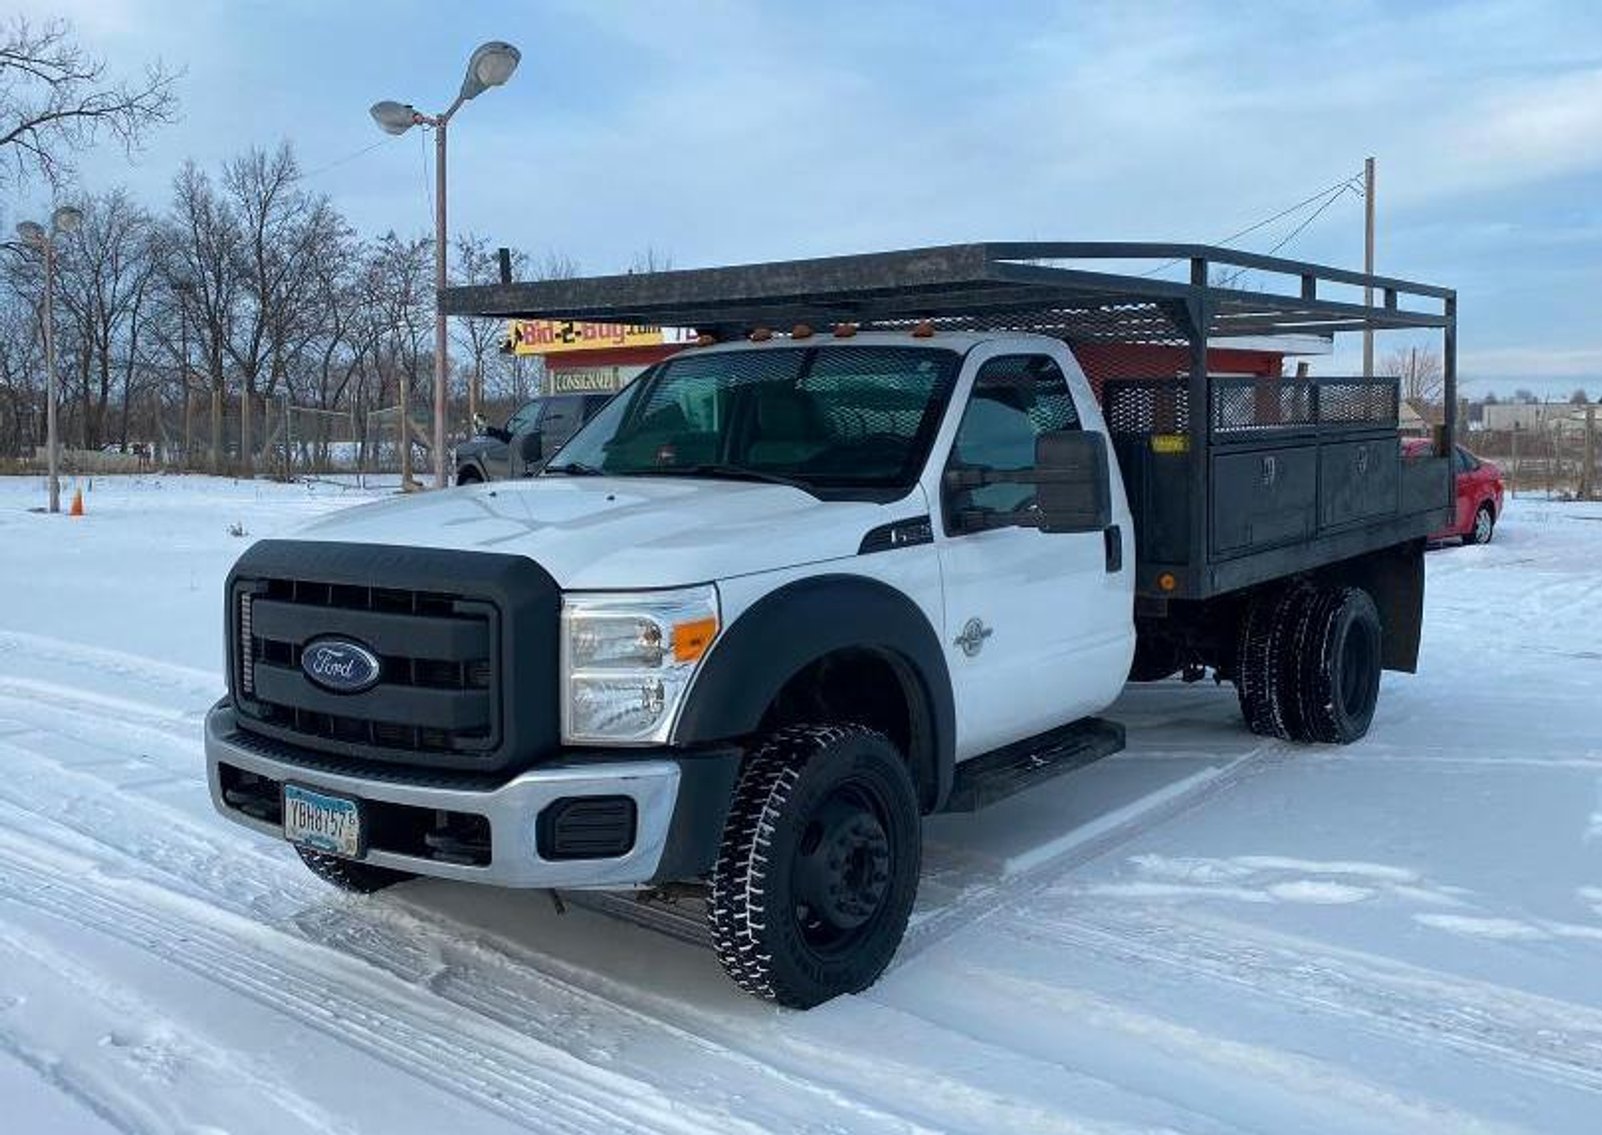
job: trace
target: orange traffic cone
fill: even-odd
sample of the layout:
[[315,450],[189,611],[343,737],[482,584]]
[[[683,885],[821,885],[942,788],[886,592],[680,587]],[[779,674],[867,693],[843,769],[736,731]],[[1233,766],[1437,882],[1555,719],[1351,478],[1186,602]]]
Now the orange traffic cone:
[[84,516],[83,494],[81,489],[77,489],[74,494],[74,497],[69,510],[69,515],[73,517],[80,517]]

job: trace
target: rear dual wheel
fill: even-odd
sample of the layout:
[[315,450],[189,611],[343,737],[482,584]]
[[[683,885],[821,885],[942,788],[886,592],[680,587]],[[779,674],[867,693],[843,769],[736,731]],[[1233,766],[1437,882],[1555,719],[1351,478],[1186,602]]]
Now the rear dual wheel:
[[1254,597],[1243,616],[1238,651],[1236,681],[1243,715],[1253,733],[1299,741],[1344,744],[1360,739],[1368,731],[1376,706],[1382,668],[1382,626],[1373,599],[1360,587],[1296,584]]

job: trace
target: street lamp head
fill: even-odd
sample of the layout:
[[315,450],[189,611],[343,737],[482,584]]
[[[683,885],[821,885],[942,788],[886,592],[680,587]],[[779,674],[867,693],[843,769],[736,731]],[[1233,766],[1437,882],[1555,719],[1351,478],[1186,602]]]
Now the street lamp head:
[[16,224],[16,232],[24,241],[35,244],[42,245],[47,241],[47,234],[44,228],[36,222],[25,221]]
[[464,101],[474,98],[489,88],[502,85],[508,81],[520,62],[520,52],[516,47],[503,41],[490,41],[479,46],[471,55],[459,97]]
[[387,133],[393,135],[402,135],[419,121],[419,115],[413,106],[390,100],[374,103],[370,109],[370,114],[379,127]]

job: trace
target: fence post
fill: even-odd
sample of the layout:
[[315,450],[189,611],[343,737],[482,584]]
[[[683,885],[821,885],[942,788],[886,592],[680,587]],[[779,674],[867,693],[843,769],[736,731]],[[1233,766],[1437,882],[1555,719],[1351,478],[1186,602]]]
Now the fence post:
[[1586,405],[1584,445],[1583,450],[1583,465],[1579,482],[1579,495],[1582,500],[1591,500],[1595,494],[1596,451],[1595,442],[1595,403]]

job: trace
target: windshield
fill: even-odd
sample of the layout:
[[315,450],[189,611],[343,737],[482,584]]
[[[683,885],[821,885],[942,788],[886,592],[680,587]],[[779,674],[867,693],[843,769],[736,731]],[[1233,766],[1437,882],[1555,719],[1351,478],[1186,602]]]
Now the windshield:
[[950,394],[961,357],[946,348],[832,345],[679,355],[641,376],[572,438],[549,464],[551,473],[602,473],[609,475],[738,476],[792,483],[821,495],[867,490],[871,497],[906,491],[916,480]]

